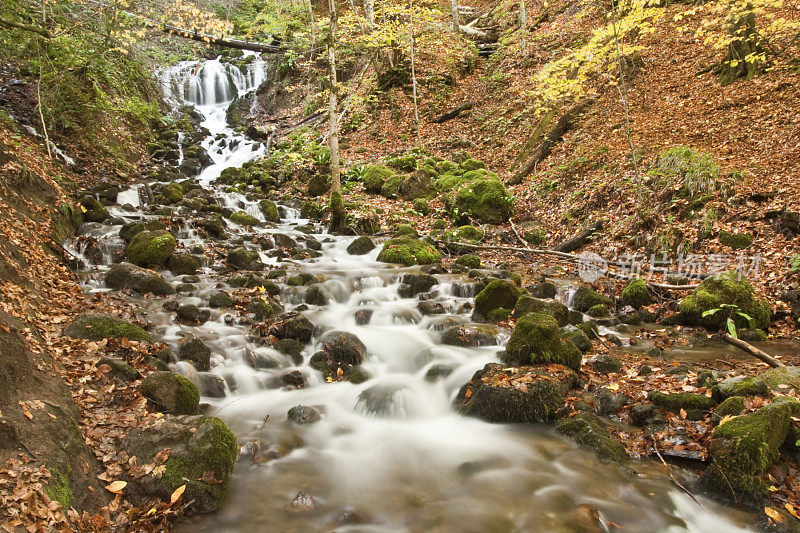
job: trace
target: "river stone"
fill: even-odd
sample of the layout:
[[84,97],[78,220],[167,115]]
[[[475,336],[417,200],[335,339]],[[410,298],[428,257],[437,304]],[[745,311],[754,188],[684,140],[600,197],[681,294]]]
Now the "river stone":
[[548,299],[554,299],[557,294],[557,287],[554,283],[550,282],[543,282],[533,286],[527,288],[528,292],[535,298]]
[[254,315],[255,320],[262,321],[267,319],[281,312],[282,309],[278,303],[271,300],[268,300],[262,297],[257,297],[249,302],[247,310]]
[[302,353],[305,347],[304,343],[295,339],[279,339],[274,342],[273,347],[282,354],[287,355],[292,359],[295,364],[301,364],[303,359]]
[[306,317],[299,313],[294,312],[291,312],[280,315],[270,328],[270,333],[280,339],[295,339],[305,343],[310,341],[313,331],[313,325]]
[[208,303],[210,307],[215,308],[222,308],[233,307],[235,303],[234,299],[224,291],[216,291],[209,296]]
[[206,372],[200,372],[198,376],[200,383],[199,390],[201,395],[212,398],[221,398],[225,397],[225,383],[224,379],[217,375]]
[[273,237],[276,246],[279,247],[289,249],[293,249],[297,247],[297,242],[290,237],[284,234],[274,234]]
[[587,365],[597,372],[610,373],[617,373],[622,369],[622,364],[618,358],[608,354],[600,354],[587,360]]
[[438,280],[432,276],[427,274],[406,274],[401,278],[401,282],[398,288],[399,295],[404,298],[411,298],[421,293],[426,292],[438,284]]
[[362,363],[367,352],[366,346],[354,334],[341,331],[332,331],[322,336],[319,341],[320,350],[323,350],[330,360],[335,362],[359,365]]
[[177,313],[178,319],[183,322],[191,324],[201,324],[206,322],[210,317],[210,311],[206,309],[202,309],[193,304],[186,304],[178,306]]
[[409,388],[403,385],[391,384],[376,384],[366,389],[359,394],[356,400],[356,411],[372,416],[386,418],[401,418],[410,415],[408,411],[408,401],[411,392]]
[[190,504],[189,509],[195,512],[212,512],[220,507],[227,493],[229,480],[237,454],[237,443],[234,435],[221,420],[212,417],[198,416],[166,416],[153,425],[142,429],[132,429],[123,443],[123,447],[131,457],[135,456],[142,465],[155,463],[157,454],[169,449],[167,458],[158,473],[152,472],[136,479],[130,479],[124,495],[137,505],[143,505],[153,500],[168,501],[176,489],[185,485],[182,501]]
[[590,351],[592,347],[592,344],[587,335],[582,331],[574,326],[567,326],[562,333],[562,339],[567,340],[570,342],[583,353]]
[[561,331],[556,320],[550,315],[539,313],[533,313],[524,316],[518,320],[504,351],[499,354],[500,359],[510,365],[523,365],[543,363],[559,363],[578,372],[582,358],[580,351],[570,342],[561,340],[560,336]]
[[104,281],[106,286],[115,289],[129,289],[141,294],[151,293],[155,295],[167,295],[174,294],[175,290],[161,275],[154,271],[138,267],[130,263],[122,263],[112,266],[106,275]]
[[229,251],[227,258],[227,263],[229,267],[241,270],[261,270],[264,265],[260,261],[260,257],[257,251],[241,247],[233,250]]
[[765,382],[770,389],[780,391],[788,391],[791,389],[800,390],[800,367],[789,366],[772,368],[763,372],[759,377]]
[[482,318],[486,320],[505,319],[514,308],[521,293],[520,289],[510,281],[494,279],[475,296],[475,318]]
[[[725,330],[728,313],[721,311],[710,314],[703,314],[727,304],[737,306],[738,310],[750,316],[753,320],[753,325],[758,329],[764,329],[769,324],[771,317],[771,310],[769,304],[762,298],[756,295],[750,283],[744,277],[739,281],[737,273],[729,272],[710,277],[705,280],[679,303],[677,322],[684,325],[695,326],[699,325],[711,330]],[[738,329],[750,327],[748,320],[734,313],[732,317]]]
[[134,236],[130,242],[126,250],[126,258],[132,263],[138,266],[143,267],[154,265],[159,266],[165,264],[175,251],[177,244],[175,237],[169,232],[165,230],[156,230],[154,231],[143,231]]
[[110,368],[106,373],[113,377],[118,378],[124,381],[133,381],[140,378],[141,376],[138,371],[125,361],[119,358],[107,357],[103,357],[98,360],[96,366],[99,370],[104,364]]
[[618,412],[630,402],[630,398],[626,395],[622,393],[617,393],[605,387],[601,387],[598,391],[596,396],[597,400],[597,414],[605,416],[611,415]]
[[574,416],[563,418],[556,425],[556,429],[579,444],[596,452],[601,458],[621,462],[630,459],[622,444],[613,439],[601,419],[591,413],[583,411]]
[[199,399],[199,392],[197,388],[190,380],[176,373],[167,371],[163,372],[157,372],[149,375],[142,381],[141,390],[142,395],[153,403],[160,411],[171,414],[194,414],[198,411]]
[[712,391],[714,399],[719,402],[732,396],[741,396],[745,397],[752,396],[768,397],[769,388],[763,380],[757,377],[741,376],[737,376],[720,381],[712,387]]
[[307,425],[312,424],[321,420],[321,414],[319,409],[311,406],[297,405],[288,410],[287,415],[287,419],[290,421],[300,425]]
[[699,420],[703,418],[706,412],[713,408],[717,402],[712,398],[708,397],[703,394],[697,394],[685,392],[667,394],[659,391],[653,391],[648,394],[649,398],[654,404],[663,409],[675,413],[679,413],[682,409],[686,414],[687,419],[692,420]]
[[497,344],[497,337],[498,331],[496,327],[476,324],[465,324],[446,329],[441,335],[441,340],[442,344],[464,347],[492,346]]
[[125,338],[136,341],[150,341],[150,336],[145,330],[131,323],[110,315],[88,314],[77,318],[65,328],[64,334],[69,337],[79,339],[85,339],[93,341],[99,341],[105,338]]
[[221,215],[217,214],[213,214],[201,219],[198,224],[200,228],[204,230],[208,236],[220,239],[227,239],[227,226]]
[[363,255],[368,253],[376,247],[371,238],[367,236],[362,236],[357,238],[351,243],[347,246],[347,250],[348,254],[353,255]]
[[201,262],[198,258],[187,252],[181,252],[172,255],[168,262],[168,267],[170,271],[176,275],[192,275],[196,274],[201,265]]
[[319,285],[316,284],[309,287],[306,292],[304,298],[304,302],[308,304],[321,306],[326,305],[332,300],[332,297],[328,291]]
[[630,415],[632,423],[637,426],[645,428],[646,432],[651,433],[661,430],[667,424],[659,408],[652,403],[643,402],[632,405],[630,409]]
[[440,261],[440,254],[438,250],[431,245],[421,240],[408,236],[401,236],[389,240],[385,242],[382,249],[377,258],[377,260],[382,262],[403,264],[407,266],[432,264]]
[[531,313],[544,313],[553,316],[558,322],[560,326],[565,326],[569,324],[569,310],[566,305],[559,302],[545,300],[526,295],[522,295],[515,303],[513,317],[519,317]]
[[583,312],[587,312],[596,305],[602,304],[606,306],[612,305],[613,303],[610,299],[600,294],[587,286],[579,286],[576,290],[570,302],[572,307],[578,311]]
[[189,337],[180,345],[179,354],[179,359],[188,361],[192,363],[196,370],[201,371],[208,371],[210,368],[210,361],[211,349],[197,337]]
[[443,314],[447,312],[445,305],[441,302],[433,301],[422,301],[417,304],[417,308],[419,312],[423,315],[432,315]]
[[577,377],[572,371],[561,365],[525,366],[512,370],[495,363],[489,363],[475,374],[469,382],[461,387],[455,401],[455,408],[467,416],[473,416],[489,422],[508,423],[543,422],[554,419],[558,410],[562,408],[568,390],[577,384]]

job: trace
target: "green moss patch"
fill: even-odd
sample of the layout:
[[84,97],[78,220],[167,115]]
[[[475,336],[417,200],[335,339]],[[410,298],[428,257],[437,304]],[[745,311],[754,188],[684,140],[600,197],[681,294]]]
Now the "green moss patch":
[[[732,318],[738,328],[745,328],[751,325],[747,319],[739,315],[732,308],[724,309],[723,305],[734,306],[751,317],[753,321],[752,326],[758,329],[764,329],[769,324],[771,317],[771,310],[768,303],[763,299],[757,296],[749,282],[744,277],[740,280],[735,272],[728,272],[707,278],[679,303],[679,320],[683,325],[703,326],[710,330],[725,330],[728,317]],[[703,316],[705,312],[715,309],[721,309],[714,313]]]
[[582,357],[580,351],[570,342],[561,339],[561,331],[556,319],[549,315],[541,313],[532,313],[522,317],[518,320],[504,351],[499,354],[500,359],[510,365],[520,365],[546,363],[555,363],[563,365],[576,371],[580,368]]
[[377,258],[378,261],[390,263],[399,263],[408,266],[419,264],[431,264],[440,261],[440,254],[433,246],[420,240],[407,236],[396,237],[385,242],[383,247]]

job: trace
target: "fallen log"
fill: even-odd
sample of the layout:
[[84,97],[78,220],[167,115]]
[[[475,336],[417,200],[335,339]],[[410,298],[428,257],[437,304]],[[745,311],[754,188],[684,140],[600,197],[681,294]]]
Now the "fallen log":
[[443,114],[436,118],[431,122],[436,123],[443,123],[447,121],[455,118],[461,113],[468,110],[472,109],[474,105],[473,102],[467,102],[458,107],[451,110]]
[[763,351],[745,341],[734,337],[726,333],[722,333],[718,336],[726,342],[741,349],[751,355],[757,358],[763,362],[774,368],[785,367],[786,365]]
[[602,230],[603,226],[603,221],[598,221],[588,227],[580,232],[572,238],[564,242],[553,247],[553,250],[566,253],[575,251],[589,244],[593,239],[594,234]]
[[165,33],[196,41],[223,47],[267,53],[279,53],[285,51],[282,47],[274,45],[240,40],[236,39],[220,37],[195,31],[190,31],[169,25],[164,25],[162,29]]
[[528,160],[524,162],[511,178],[508,183],[514,185],[521,183],[522,179],[530,174],[535,170],[536,166],[548,156],[553,148],[573,126],[580,118],[583,114],[594,102],[595,98],[590,98],[581,101],[564,114],[547,133],[539,144],[533,155]]

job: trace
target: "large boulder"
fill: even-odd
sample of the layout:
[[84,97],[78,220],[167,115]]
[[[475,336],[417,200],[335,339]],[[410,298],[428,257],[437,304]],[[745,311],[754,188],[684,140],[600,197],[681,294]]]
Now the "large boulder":
[[229,251],[227,258],[227,262],[228,266],[235,269],[248,270],[259,270],[264,266],[260,261],[260,257],[257,251],[242,247]]
[[[157,463],[158,468],[149,473],[130,481],[125,495],[136,503],[142,505],[153,499],[168,501],[175,490],[184,485],[183,502],[191,502],[190,509],[196,512],[210,512],[219,509],[227,493],[229,479],[237,454],[237,444],[235,436],[221,420],[212,417],[198,416],[166,416],[150,427],[131,430],[123,445],[129,456],[138,458],[138,464],[143,465]],[[166,458],[161,465],[157,456]]]
[[620,462],[630,459],[623,445],[612,437],[600,418],[590,412],[579,412],[577,415],[561,419],[556,425],[556,429],[579,444],[596,452],[601,458]]
[[413,172],[409,178],[402,182],[399,188],[399,193],[402,198],[409,201],[419,198],[431,196],[436,192],[431,181],[431,174],[428,170],[422,169],[418,169]]
[[380,194],[385,181],[395,173],[386,167],[381,165],[368,165],[364,167],[362,177],[367,192],[375,194]]
[[506,280],[502,280],[497,279],[491,281],[475,298],[475,311],[479,316],[475,318],[482,318],[488,320],[502,319],[507,318],[513,309],[522,292],[513,282]]
[[180,345],[179,354],[179,358],[190,362],[199,371],[208,371],[210,368],[210,359],[211,351],[209,347],[199,339],[195,337],[189,337]]
[[294,312],[290,312],[279,316],[270,329],[270,333],[279,339],[294,339],[305,343],[310,340],[313,332],[313,326],[309,320],[302,314]]
[[500,359],[510,365],[524,365],[544,363],[555,363],[563,365],[576,371],[580,368],[582,357],[580,351],[570,342],[561,339],[561,331],[557,321],[550,315],[539,313],[534,313],[523,316],[518,320],[504,351],[499,354]]
[[367,236],[360,236],[347,246],[347,250],[348,254],[353,255],[363,255],[368,253],[376,247],[371,238]]
[[571,300],[572,307],[578,311],[586,313],[592,308],[598,305],[610,306],[613,302],[608,298],[595,291],[587,286],[579,286],[576,290]]
[[129,289],[142,294],[151,293],[155,295],[168,295],[176,293],[174,287],[164,280],[162,276],[156,272],[151,270],[138,267],[130,263],[121,263],[112,266],[106,275],[104,281],[106,286],[115,289]]
[[149,375],[142,381],[141,390],[142,395],[150,401],[158,410],[170,414],[194,414],[198,411],[199,399],[199,392],[197,387],[189,380],[183,376],[169,371],[161,371]]
[[355,334],[341,331],[333,331],[327,333],[320,338],[319,345],[320,349],[325,353],[330,361],[355,365],[360,365],[363,361],[367,353],[366,347]]
[[166,230],[156,230],[154,231],[144,231],[135,235],[130,242],[126,250],[126,258],[132,263],[141,267],[156,266],[164,265],[174,252],[177,246],[177,242],[174,236]]
[[413,297],[418,294],[430,291],[434,286],[438,284],[438,280],[430,274],[406,274],[402,277],[398,292],[402,297],[407,298]]
[[431,245],[415,238],[408,236],[401,236],[389,240],[385,242],[383,247],[377,258],[378,261],[390,263],[398,263],[410,266],[417,264],[425,265],[439,262],[440,258],[439,252]]
[[526,366],[515,369],[508,369],[496,363],[490,363],[476,373],[468,383],[461,387],[455,401],[456,409],[468,416],[473,416],[490,422],[505,423],[543,422],[555,419],[555,413],[562,408],[568,390],[576,385],[577,377],[572,371],[560,365],[550,365],[539,367]]
[[76,338],[85,339],[93,341],[99,341],[105,338],[125,338],[136,341],[150,340],[150,335],[140,327],[131,323],[110,315],[96,315],[88,314],[77,318],[65,328],[64,334],[72,338]]
[[493,224],[501,224],[509,220],[513,212],[513,198],[499,179],[487,178],[479,178],[463,185],[456,191],[453,203],[453,209],[459,219],[464,218],[480,223]]
[[791,423],[792,409],[789,402],[776,402],[753,412],[726,420],[719,424],[713,432],[709,448],[713,462],[707,469],[701,481],[707,489],[727,497],[734,496],[738,501],[755,505],[764,500],[768,490],[760,476],[779,458],[779,449],[789,433]]
[[[737,274],[733,272],[727,272],[706,279],[680,302],[678,321],[685,325],[702,326],[710,330],[721,330],[726,328],[727,320],[730,316],[738,328],[744,328],[753,327],[757,329],[764,329],[769,324],[771,317],[771,310],[769,305],[764,299],[757,296],[749,282],[745,278],[739,279]],[[736,312],[740,311],[752,318],[752,324],[745,318]],[[713,313],[707,313],[716,309],[720,310]]]

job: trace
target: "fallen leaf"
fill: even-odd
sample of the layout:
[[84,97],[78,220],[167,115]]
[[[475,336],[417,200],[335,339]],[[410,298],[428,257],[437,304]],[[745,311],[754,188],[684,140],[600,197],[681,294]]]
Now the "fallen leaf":
[[783,518],[779,512],[773,508],[769,507],[765,507],[764,512],[769,518],[775,522],[781,522]]
[[121,494],[123,490],[127,485],[127,482],[119,480],[113,482],[106,486],[106,490],[115,494]]
[[186,488],[186,483],[175,489],[170,498],[170,505],[173,505],[180,499],[184,492]]

